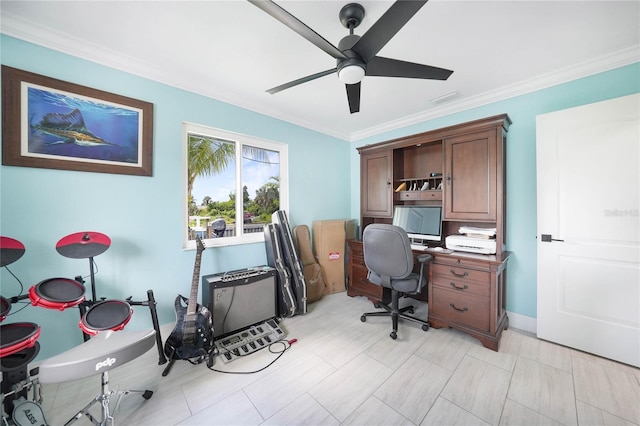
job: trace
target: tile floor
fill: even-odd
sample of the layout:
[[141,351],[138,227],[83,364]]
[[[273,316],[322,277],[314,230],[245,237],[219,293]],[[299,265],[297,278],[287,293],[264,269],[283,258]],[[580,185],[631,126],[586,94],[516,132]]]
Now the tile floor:
[[[110,372],[110,389],[150,389],[155,393],[149,401],[135,395],[124,396],[114,419],[118,425],[520,425],[640,425],[640,369],[634,368],[540,340],[529,334],[510,329],[504,332],[499,353],[486,349],[476,340],[456,330],[432,329],[425,333],[415,324],[401,322],[397,341],[389,338],[390,322],[389,318],[369,318],[365,324],[360,321],[360,313],[374,310],[369,300],[339,294],[327,296],[309,306],[308,314],[285,319],[281,324],[289,339],[299,339],[272,366],[254,374],[226,374],[208,370],[204,364],[192,365],[185,361],[177,361],[168,377],[163,377],[155,347],[144,355]],[[100,377],[96,376],[82,380],[43,386],[43,407],[49,423],[55,426],[63,424],[100,392]],[[214,368],[227,371],[246,372],[261,369],[277,356],[263,350],[226,365],[218,359]],[[415,315],[426,317],[426,305],[420,304]],[[91,424],[86,417],[75,424]],[[93,411],[100,417],[99,403]],[[164,339],[173,327],[168,326]]]

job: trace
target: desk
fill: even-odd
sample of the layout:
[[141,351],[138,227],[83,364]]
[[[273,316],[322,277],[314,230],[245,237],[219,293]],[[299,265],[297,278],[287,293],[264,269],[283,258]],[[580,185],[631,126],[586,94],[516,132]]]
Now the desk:
[[480,340],[485,347],[498,352],[502,331],[508,327],[508,318],[506,312],[506,289],[507,265],[510,252],[505,251],[498,255],[486,255],[458,252],[449,253],[431,253],[434,257],[430,270],[428,287],[429,301],[429,323],[433,328],[448,327],[463,331]]
[[347,295],[352,297],[357,296],[365,296],[374,303],[378,303],[389,304],[391,300],[391,290],[372,283],[367,280],[368,270],[364,262],[363,244],[361,240],[347,240],[348,269],[347,274]]
[[[357,296],[365,296],[374,303],[380,302],[388,305],[391,301],[391,290],[372,283],[367,280],[368,270],[364,262],[363,244],[361,240],[347,240],[348,272],[347,279],[347,294],[352,297]],[[427,287],[425,287],[418,295],[407,295],[407,297],[426,302],[428,298]],[[413,250],[414,260],[414,272],[419,273],[419,265],[415,257],[421,254],[433,254],[430,252]]]
[[[498,255],[486,255],[458,252],[447,253],[429,252],[434,258],[429,269],[429,281],[427,287],[428,297],[421,293],[417,299],[429,301],[428,318],[431,327],[436,328],[447,327],[457,329],[467,333],[480,340],[485,347],[498,352],[502,331],[508,327],[508,318],[506,314],[506,289],[507,265],[510,253],[505,251]],[[389,290],[371,283],[366,279],[367,271],[364,261],[362,242],[357,240],[347,240],[349,263],[349,278],[347,295],[352,296],[365,296],[373,302],[389,303],[390,298]],[[413,251],[415,257],[425,251]]]

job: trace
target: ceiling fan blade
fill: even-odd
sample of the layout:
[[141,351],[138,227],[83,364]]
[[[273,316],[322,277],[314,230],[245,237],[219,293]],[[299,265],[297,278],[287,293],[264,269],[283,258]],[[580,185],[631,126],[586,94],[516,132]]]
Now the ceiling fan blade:
[[359,112],[360,106],[360,101],[361,83],[359,82],[355,84],[345,84],[346,88],[349,106],[351,114]]
[[281,85],[268,90],[267,89],[267,93],[274,94],[281,91],[298,85],[336,72],[337,68],[326,70],[321,72],[304,77]]
[[345,59],[346,57],[340,50],[302,22],[288,12],[272,1],[268,0],[248,0],[248,1],[273,17],[330,55],[336,59]]
[[410,0],[406,1],[400,0],[394,3],[384,14],[358,41],[352,48],[354,50],[359,53],[366,63],[375,56],[388,42],[418,11],[428,0]]
[[367,63],[366,74],[368,76],[398,77],[441,80],[447,80],[454,71],[446,69],[420,64],[387,58],[375,56]]

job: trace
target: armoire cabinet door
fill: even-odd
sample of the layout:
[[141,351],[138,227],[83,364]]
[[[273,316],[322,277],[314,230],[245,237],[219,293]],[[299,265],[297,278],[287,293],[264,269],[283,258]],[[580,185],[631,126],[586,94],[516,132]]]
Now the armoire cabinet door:
[[393,213],[392,167],[393,162],[392,151],[385,151],[381,152],[361,155],[361,175],[362,183],[361,206],[361,215],[373,217],[392,217]]
[[444,219],[453,220],[474,220],[495,221],[497,213],[497,174],[497,137],[495,129],[453,137],[445,140],[444,205]]

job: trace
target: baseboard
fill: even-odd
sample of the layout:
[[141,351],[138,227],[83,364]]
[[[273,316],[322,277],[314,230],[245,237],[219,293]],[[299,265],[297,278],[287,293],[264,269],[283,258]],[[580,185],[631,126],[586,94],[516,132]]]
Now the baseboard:
[[535,335],[537,334],[537,319],[535,318],[512,312],[506,311],[509,319],[509,328],[513,327],[517,329],[532,333]]

